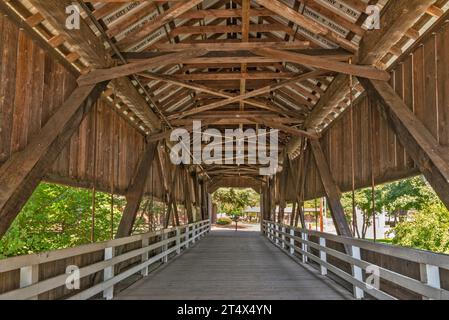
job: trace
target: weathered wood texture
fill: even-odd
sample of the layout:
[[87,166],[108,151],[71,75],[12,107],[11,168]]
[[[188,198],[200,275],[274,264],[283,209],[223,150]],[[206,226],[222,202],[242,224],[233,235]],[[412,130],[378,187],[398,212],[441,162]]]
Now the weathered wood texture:
[[118,295],[118,299],[138,299],[142,300],[161,299],[185,299],[189,300],[206,299],[218,300],[223,299],[273,299],[278,300],[283,299],[306,300],[322,299],[339,300],[352,298],[347,294],[341,293],[331,286],[321,278],[300,266],[261,236],[259,232],[243,231],[217,231],[211,232],[206,241],[202,241],[198,245],[164,268],[145,279],[135,284]]
[[[77,86],[76,79],[49,55],[44,51],[11,21],[1,14],[0,22],[0,165],[4,164],[13,154],[23,150],[38,130],[42,128]],[[144,146],[144,136],[137,131],[131,123],[121,116],[127,107],[115,110],[103,101],[98,101],[91,112],[82,122],[80,127],[63,150],[44,180],[79,187],[91,188],[95,180],[97,190],[109,192],[113,180],[115,193],[124,195],[131,179]],[[149,174],[145,191],[148,195],[150,190],[154,190],[154,196],[161,199],[164,193],[159,165],[154,165]],[[175,192],[178,200],[182,200],[182,180],[176,185]],[[94,170],[94,145],[97,149],[96,170]],[[96,116],[97,132],[96,139],[94,124]],[[92,177],[96,171],[96,178]]]
[[[104,260],[104,250],[98,250],[98,251],[80,254],[70,257],[60,259],[39,265],[38,277],[39,281],[44,281],[65,273],[67,266],[73,265],[82,268]],[[65,286],[61,286],[43,293],[38,296],[38,300],[52,300],[65,299],[77,294],[103,281],[103,270],[87,276],[80,278],[80,289],[76,290],[70,290]],[[0,272],[0,294],[16,289],[20,288],[20,269],[4,272]],[[142,248],[142,240],[134,242],[116,247],[116,251],[124,254],[133,250]],[[132,267],[140,263],[142,258],[140,256],[126,260],[121,266],[120,272],[123,272]],[[130,282],[136,281],[140,276],[134,275],[122,281],[123,285],[119,283],[115,286],[115,290],[119,291],[124,287],[128,286]],[[155,235],[148,238],[149,245],[155,243],[161,240],[161,235]],[[159,248],[149,252],[150,257],[160,253],[161,249]],[[172,232],[167,235],[172,238],[175,234]],[[158,263],[153,267],[157,267],[160,264]]]
[[[449,71],[449,23],[445,22],[439,30],[422,41],[422,45],[418,45],[411,53],[396,64],[390,71],[392,76],[390,84],[443,148],[449,148]],[[416,175],[420,172],[380,113],[378,107],[364,95],[355,101],[353,112],[355,168],[355,184],[357,189],[371,185],[371,170],[374,170],[375,183],[379,184]],[[320,141],[335,180],[343,192],[351,191],[351,114],[347,111],[330,126],[324,133]],[[306,200],[325,195],[315,164],[311,164],[306,184]],[[371,122],[373,126],[374,137],[374,165],[371,169]],[[290,194],[289,199],[293,199],[294,195]],[[293,165],[298,165],[298,158]]]

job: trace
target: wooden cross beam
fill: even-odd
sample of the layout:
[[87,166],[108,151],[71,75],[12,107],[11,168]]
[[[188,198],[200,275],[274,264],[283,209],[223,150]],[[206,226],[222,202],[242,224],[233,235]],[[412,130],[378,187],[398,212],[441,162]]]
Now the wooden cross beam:
[[78,129],[80,124],[85,117],[91,110],[93,105],[107,86],[107,82],[90,86],[78,87],[62,105],[39,132],[34,137],[29,143],[25,149],[16,153],[5,163],[0,168],[0,237],[2,237],[44,176],[49,170],[71,137]]
[[294,78],[283,81],[273,85],[266,86],[261,88],[244,94],[207,105],[186,111],[169,116],[168,119],[173,119],[182,118],[191,115],[199,113],[205,111],[216,109],[223,106],[242,101],[243,100],[265,94],[266,93],[271,92],[288,85],[292,83],[296,83],[307,79],[316,77],[322,75],[325,71],[316,70],[298,76]]
[[[195,121],[196,120],[192,120],[190,124],[180,127],[178,127],[164,131],[158,133],[150,134],[146,137],[146,141],[149,142],[157,142],[166,139],[168,139],[174,130],[179,129],[184,129],[190,132],[193,130],[193,121]],[[205,120],[201,120],[201,126],[204,127],[209,125],[215,121],[216,120],[209,119]]]
[[248,120],[253,121],[257,124],[262,124],[282,131],[293,135],[296,136],[306,137],[310,139],[315,139],[313,140],[319,139],[319,136],[315,133],[313,133],[298,129],[285,125],[282,124],[275,121],[272,121],[266,118],[258,117],[248,117]]
[[446,151],[441,148],[439,144],[422,122],[418,119],[388,83],[360,78],[359,80],[364,87],[368,92],[378,103],[377,104],[381,112],[407,152],[411,156],[415,163],[449,210],[449,157]]
[[341,47],[351,51],[352,52],[356,52],[358,48],[356,44],[346,39],[342,36],[331,30],[325,27],[316,21],[303,15],[297,11],[294,10],[283,2],[276,0],[256,0],[257,3],[266,8],[270,10],[280,16],[301,26],[305,28],[316,35],[320,35],[340,45]]
[[278,58],[284,61],[292,62],[324,70],[334,71],[339,73],[362,77],[371,79],[388,81],[391,78],[388,72],[369,66],[358,65],[324,59],[318,56],[311,56],[304,54],[286,51],[270,48],[261,48],[252,50],[255,53],[264,56],[274,58]]
[[[162,75],[154,73],[148,72],[143,73],[139,73],[140,76],[151,79],[161,81],[179,86],[197,91],[207,93],[219,97],[229,99],[237,97],[237,95],[229,94],[219,90],[213,89],[207,86],[196,84],[179,80],[172,76],[168,75]],[[282,110],[272,105],[262,103],[252,99],[242,99],[246,104],[251,105],[255,107],[294,117],[300,117],[300,115],[293,111],[286,110]]]
[[115,79],[141,72],[154,67],[158,67],[162,65],[165,65],[181,63],[186,59],[201,56],[207,53],[207,50],[201,49],[191,50],[178,52],[170,54],[162,55],[151,58],[145,60],[124,65],[105,69],[96,69],[85,75],[80,76],[77,81],[79,85],[83,85],[94,84],[102,81]]
[[179,16],[202,2],[204,0],[187,0],[178,3],[167,10],[158,16],[153,20],[145,25],[137,31],[128,36],[125,40],[120,43],[120,48],[125,49],[134,43],[138,42],[150,34],[163,26],[167,23],[175,19]]
[[[188,50],[203,49],[210,51],[221,51],[219,52],[227,51],[248,50],[252,50],[260,48],[272,47],[273,48],[293,50],[296,49],[306,49],[310,47],[310,42],[306,41],[284,42],[247,42],[251,39],[248,38],[248,41],[244,42],[232,42],[228,41],[224,42],[217,40],[216,42],[204,43],[182,43],[172,44],[158,43],[150,47],[150,49],[158,50],[160,52],[172,52]],[[137,52],[133,57],[138,57]],[[143,57],[146,52],[142,52]]]

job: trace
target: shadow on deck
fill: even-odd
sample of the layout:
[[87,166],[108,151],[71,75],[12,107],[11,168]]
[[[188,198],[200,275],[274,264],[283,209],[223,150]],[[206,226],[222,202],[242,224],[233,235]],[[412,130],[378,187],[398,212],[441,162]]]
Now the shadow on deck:
[[322,277],[298,264],[273,245],[257,231],[214,230],[202,241],[193,248],[155,272],[134,284],[118,295],[117,299],[179,299],[194,300],[237,299],[262,300],[266,299],[279,300],[316,300],[320,299],[333,300],[352,299],[351,295],[326,278]]

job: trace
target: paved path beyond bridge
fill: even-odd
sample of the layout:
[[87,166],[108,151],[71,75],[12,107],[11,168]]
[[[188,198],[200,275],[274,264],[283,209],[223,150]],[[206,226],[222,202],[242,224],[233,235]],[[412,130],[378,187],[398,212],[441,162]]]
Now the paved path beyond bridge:
[[306,269],[291,259],[272,244],[258,232],[251,231],[214,230],[192,248],[168,264],[147,277],[137,282],[119,294],[117,299],[155,299],[206,300],[239,299],[261,300],[268,299],[279,300],[318,299],[333,300],[350,299],[351,295],[328,280]]

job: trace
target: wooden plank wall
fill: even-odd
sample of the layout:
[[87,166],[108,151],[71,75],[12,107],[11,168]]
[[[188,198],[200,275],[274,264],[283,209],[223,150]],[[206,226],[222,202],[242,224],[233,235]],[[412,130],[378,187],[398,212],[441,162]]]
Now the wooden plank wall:
[[[22,150],[26,147],[30,137],[38,131],[76,87],[76,79],[33,41],[11,21],[6,17],[0,14],[0,166],[14,153]],[[111,181],[114,180],[114,193],[124,194],[138,162],[144,143],[144,137],[116,111],[104,101],[98,101],[91,114],[86,117],[79,129],[57,160],[45,180],[77,187],[91,188],[95,181],[98,190],[107,192],[111,191]],[[154,186],[154,196],[158,199],[162,198],[163,192],[162,180],[160,176],[160,165],[153,166],[153,172],[149,177],[146,191],[148,195]],[[94,178],[94,152],[97,147],[96,175]],[[176,189],[176,195],[182,195],[180,181]],[[95,130],[95,120],[97,125]]]
[[[391,71],[391,85],[415,114],[425,125],[442,147],[449,149],[449,21],[441,25],[413,48],[411,52],[394,65]],[[356,101],[353,111],[355,168],[355,181],[356,189],[370,186],[372,169],[376,185],[412,176],[419,173],[412,160],[407,154],[395,135],[381,116],[375,103],[363,95]],[[343,192],[350,191],[352,183],[351,160],[351,121],[350,112],[346,111],[343,115],[332,124],[324,133],[321,143],[335,180]],[[323,195],[323,188],[317,172],[316,166],[312,163],[307,173],[306,190],[306,199],[312,199]],[[293,199],[294,193],[288,193],[289,200]],[[371,158],[371,148],[373,144],[373,158]],[[296,159],[294,165],[298,165],[300,159]],[[371,143],[371,132],[373,132],[373,143]]]

